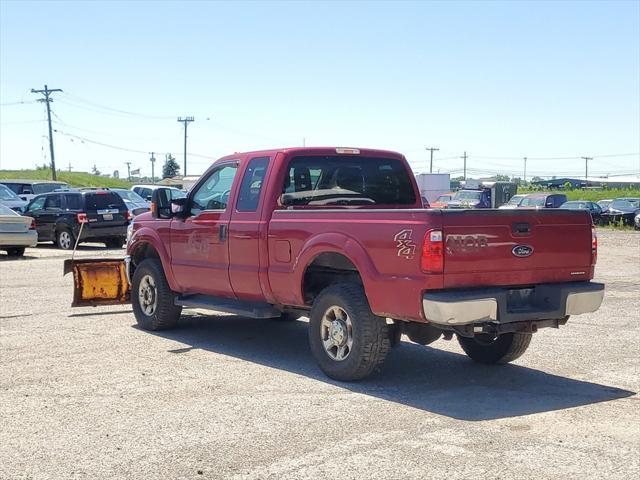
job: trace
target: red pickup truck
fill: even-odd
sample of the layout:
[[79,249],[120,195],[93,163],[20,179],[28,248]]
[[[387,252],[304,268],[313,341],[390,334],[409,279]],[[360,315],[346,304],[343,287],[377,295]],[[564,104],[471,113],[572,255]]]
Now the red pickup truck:
[[426,345],[441,337],[449,339],[455,334],[467,356],[481,363],[506,363],[524,354],[536,329],[564,325],[570,316],[596,311],[603,300],[604,284],[592,282],[597,254],[597,242],[589,212],[560,210],[443,210],[423,208],[416,182],[403,155],[391,151],[345,148],[295,148],[233,154],[216,161],[191,189],[186,199],[172,199],[161,188],[155,192],[151,212],[135,217],[125,259],[135,317],[142,329],[155,330],[176,327],[183,307],[197,307],[257,318],[292,319],[309,316],[309,345],[320,367],[328,376],[340,380],[360,380],[375,371],[404,332],[412,341]]

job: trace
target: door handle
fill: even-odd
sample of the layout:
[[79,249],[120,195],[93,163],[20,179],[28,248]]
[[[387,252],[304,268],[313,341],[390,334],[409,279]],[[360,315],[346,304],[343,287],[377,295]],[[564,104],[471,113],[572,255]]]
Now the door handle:
[[226,241],[228,234],[228,226],[224,224],[222,225],[220,225],[219,232],[219,238],[221,243],[223,243]]

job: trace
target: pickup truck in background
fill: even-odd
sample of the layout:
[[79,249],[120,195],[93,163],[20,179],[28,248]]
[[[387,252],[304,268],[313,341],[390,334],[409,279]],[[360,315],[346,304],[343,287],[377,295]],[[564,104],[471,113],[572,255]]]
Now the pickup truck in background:
[[[455,335],[466,354],[475,361],[489,364],[510,362],[524,353],[538,328],[563,326],[570,316],[596,311],[603,300],[604,285],[592,281],[597,254],[597,241],[588,212],[559,210],[453,210],[423,209],[419,191],[406,159],[401,154],[389,151],[346,148],[295,148],[233,154],[216,161],[190,190],[186,198],[173,198],[162,188],[154,192],[151,211],[135,217],[123,263],[111,260],[75,260],[64,268],[75,273],[74,305],[122,302],[129,297],[127,278],[131,281],[130,297],[138,325],[150,331],[177,327],[183,307],[196,307],[267,319],[295,319],[308,315],[310,348],[321,369],[332,378],[345,381],[363,379],[380,367],[391,346],[398,345],[402,333],[423,346]],[[90,284],[100,277],[90,273],[100,269],[117,277],[110,289]]]

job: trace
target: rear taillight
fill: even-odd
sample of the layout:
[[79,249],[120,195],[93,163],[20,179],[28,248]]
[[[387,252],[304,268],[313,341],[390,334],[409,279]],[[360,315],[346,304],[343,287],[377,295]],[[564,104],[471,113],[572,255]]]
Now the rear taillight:
[[133,218],[133,216],[130,210],[127,210],[126,213],[126,220],[129,221]]
[[87,223],[88,221],[87,214],[85,213],[77,213],[77,219],[78,223]]
[[153,216],[154,215],[155,215],[157,211],[157,206],[156,202],[151,202],[150,206],[150,210]]
[[443,234],[441,230],[430,230],[425,233],[421,259],[421,268],[424,273],[442,273],[444,268],[444,253]]
[[597,261],[597,256],[598,244],[596,230],[594,226],[592,226],[592,231],[591,252],[591,265],[595,265]]
[[29,229],[31,230],[35,230],[36,228],[36,223],[35,218],[34,220],[32,217],[31,222]]

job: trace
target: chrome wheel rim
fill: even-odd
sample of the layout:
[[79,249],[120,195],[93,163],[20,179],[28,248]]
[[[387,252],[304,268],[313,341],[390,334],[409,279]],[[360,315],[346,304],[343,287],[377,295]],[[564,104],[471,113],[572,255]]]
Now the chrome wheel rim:
[[71,236],[68,231],[62,231],[59,235],[59,243],[61,248],[65,249],[69,249],[71,246],[72,241]]
[[322,343],[326,353],[332,360],[339,361],[345,360],[351,352],[353,341],[353,327],[351,318],[343,308],[338,306],[331,306],[325,312],[322,319],[320,333]]
[[157,305],[157,290],[155,281],[151,275],[145,275],[140,282],[138,292],[140,306],[143,312],[146,316],[150,316],[155,313]]

